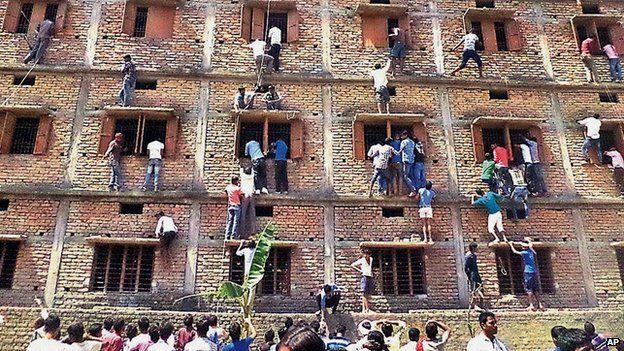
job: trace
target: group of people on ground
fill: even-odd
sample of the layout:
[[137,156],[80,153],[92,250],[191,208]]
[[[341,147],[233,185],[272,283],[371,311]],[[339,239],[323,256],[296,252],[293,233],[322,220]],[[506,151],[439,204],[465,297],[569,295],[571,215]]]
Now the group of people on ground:
[[[575,328],[567,328],[563,326],[556,326],[551,329],[551,334],[552,340],[555,346],[555,347],[549,351],[607,351],[611,350],[608,345],[608,338],[606,335],[597,333],[594,324],[588,321],[584,324],[583,329]],[[624,350],[624,343],[620,342],[621,345],[617,345],[617,351]]]

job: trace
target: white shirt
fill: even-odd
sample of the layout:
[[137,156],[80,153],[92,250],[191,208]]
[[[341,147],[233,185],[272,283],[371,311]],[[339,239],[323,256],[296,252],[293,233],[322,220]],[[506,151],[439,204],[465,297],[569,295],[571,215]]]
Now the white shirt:
[[442,337],[434,341],[431,341],[423,340],[423,347],[424,351],[443,351],[446,344],[448,340],[450,335],[450,331],[445,331],[442,335]]
[[159,219],[155,233],[158,235],[161,233],[161,228],[163,233],[172,231],[177,232],[178,228],[176,227],[172,218],[168,216],[163,216]]
[[607,151],[606,154],[607,156],[611,157],[612,161],[612,167],[617,168],[624,168],[624,160],[622,156],[618,151],[614,150],[615,151]]
[[211,341],[207,338],[196,338],[196,339],[186,344],[184,348],[184,351],[217,351],[217,345],[213,342]]
[[74,343],[70,345],[66,345],[65,348],[66,351],[100,351],[102,346],[103,345],[99,342],[90,340],[88,340],[81,343]]
[[244,256],[244,275],[245,277],[249,275],[250,270],[255,250],[247,247],[242,249],[237,250],[236,254],[239,256]]
[[522,158],[523,156],[524,163],[530,163],[534,162],[532,160],[529,146],[525,144],[520,144],[520,148],[522,153]]
[[600,128],[602,123],[600,120],[593,117],[589,117],[584,119],[580,121],[577,122],[587,128],[587,136],[592,139],[599,139],[600,137]]
[[147,351],[175,351],[175,349],[166,342],[163,340],[161,339],[156,343],[147,348]]
[[147,148],[149,152],[149,159],[162,159],[162,151],[164,148],[164,144],[156,140],[149,143],[148,142]]
[[60,341],[52,339],[37,339],[29,344],[26,351],[64,351],[66,344],[62,344]]
[[140,334],[131,339],[131,340],[128,345],[128,349],[130,350],[136,347],[140,344],[151,340],[149,334]]
[[491,340],[481,332],[481,333],[472,339],[470,341],[467,346],[467,351],[508,351],[505,345],[497,339]]
[[384,340],[385,344],[388,346],[389,351],[400,351],[400,335],[394,335],[390,337],[385,337]]
[[414,341],[410,341],[399,350],[402,351],[415,351],[418,342]]
[[268,31],[269,42],[271,45],[276,44],[281,45],[281,30],[277,27],[273,27]]
[[376,89],[378,89],[383,86],[387,86],[388,82],[387,76],[387,72],[389,68],[389,65],[386,65],[386,66],[379,69],[374,70],[370,72],[370,76],[373,77],[375,90]]
[[463,39],[464,41],[464,51],[471,50],[475,50],[476,46],[476,42],[480,39],[477,35],[473,33],[468,33],[470,34],[465,35]]
[[372,266],[373,258],[371,257],[369,262],[367,262],[365,257],[361,257],[359,260],[355,261],[352,265],[360,265],[360,269],[363,275],[370,277],[372,277],[373,276],[372,271]]
[[246,197],[252,196],[254,192],[253,170],[251,174],[246,174],[242,168],[240,170],[241,190]]
[[265,51],[266,42],[265,42],[261,40],[257,40],[252,43],[248,45],[253,51],[254,58],[259,56],[264,55]]

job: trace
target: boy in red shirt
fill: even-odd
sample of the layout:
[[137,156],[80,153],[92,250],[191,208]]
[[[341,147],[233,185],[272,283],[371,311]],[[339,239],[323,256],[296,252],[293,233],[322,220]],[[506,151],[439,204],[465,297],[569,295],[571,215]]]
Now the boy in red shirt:
[[502,182],[503,191],[504,195],[510,195],[513,182],[509,169],[509,156],[508,152],[506,148],[495,143],[491,145],[491,146],[494,157],[494,160],[496,164],[496,169],[500,178]]
[[228,208],[225,237],[226,240],[239,237],[238,228],[240,219],[241,211],[241,199],[243,195],[240,186],[240,181],[238,176],[232,176],[231,180],[231,184],[228,185],[225,190],[227,194],[228,198]]

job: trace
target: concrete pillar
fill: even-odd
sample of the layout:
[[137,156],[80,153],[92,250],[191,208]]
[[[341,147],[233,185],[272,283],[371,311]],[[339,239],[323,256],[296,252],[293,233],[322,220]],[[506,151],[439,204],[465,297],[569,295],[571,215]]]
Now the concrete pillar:
[[584,226],[584,222],[580,208],[573,208],[572,213],[574,225],[574,229],[578,242],[578,247],[582,270],[584,288],[588,303],[588,307],[598,307],[598,301],[591,266],[589,250]]
[[331,85],[324,85],[322,89],[323,119],[323,146],[324,186],[326,191],[332,191],[333,187],[333,150],[332,145],[333,145],[332,122],[333,117],[332,114],[332,106]]
[[211,69],[211,61],[215,38],[214,32],[216,20],[216,10],[214,4],[208,4],[205,10],[205,23],[203,37],[204,45],[203,49],[202,68],[205,69]]
[[320,12],[321,24],[321,39],[322,59],[323,71],[327,72],[331,72],[331,11],[330,4],[329,0],[321,0],[320,4],[321,8]]
[[70,208],[70,204],[69,200],[62,200],[59,204],[55,225],[54,236],[52,245],[44,295],[45,305],[48,307],[54,307],[54,302],[58,280],[64,242],[64,238],[67,226]]
[[92,68],[96,50],[96,46],[98,35],[99,25],[101,18],[102,7],[102,3],[98,1],[93,3],[93,5],[89,24],[89,28],[87,34],[87,40],[85,54],[85,64],[88,68]]
[[437,74],[442,75],[444,74],[444,50],[441,32],[440,19],[438,16],[437,1],[430,1],[429,4],[431,22],[432,26],[432,30],[434,49],[434,58],[436,66],[436,70]]
[[448,173],[449,177],[448,184],[448,189],[451,194],[459,194],[458,173],[455,155],[455,146],[452,125],[453,123],[451,115],[451,111],[448,90],[446,87],[438,87],[438,95],[440,103],[440,108],[442,116],[442,124],[446,141],[445,148],[446,146],[446,154],[448,157]]
[[534,12],[536,16],[533,21],[537,23],[537,31],[543,64],[544,69],[548,78],[554,81],[554,73],[552,64],[551,59],[550,49],[548,43],[548,35],[545,31],[544,25],[546,24],[546,19],[543,13],[543,8],[538,4],[534,4]]
[[184,285],[184,294],[195,294],[195,290],[197,273],[198,253],[199,237],[201,225],[201,203],[196,201],[191,204],[191,209],[189,221],[189,231],[187,245],[187,256],[185,268]]
[[82,78],[74,116],[72,126],[72,134],[70,139],[70,143],[67,155],[67,163],[64,172],[63,187],[71,188],[73,184],[79,155],[79,147],[82,139],[81,138],[84,125],[84,120],[86,113],[86,106],[88,102],[90,86],[91,86],[91,76],[87,75]]
[[563,172],[564,170],[566,188],[571,192],[576,192],[573,170],[567,145],[567,140],[565,135],[566,129],[562,113],[558,94],[554,92],[550,94],[552,108],[552,112],[555,129],[560,148],[560,153],[563,165]]
[[200,190],[204,189],[204,185],[203,181],[204,175],[205,153],[206,149],[207,122],[208,116],[208,106],[210,82],[204,79],[201,83],[198,105],[195,148],[194,167],[193,188],[196,190]]
[[335,208],[333,204],[324,206],[324,282],[327,284],[335,282]]

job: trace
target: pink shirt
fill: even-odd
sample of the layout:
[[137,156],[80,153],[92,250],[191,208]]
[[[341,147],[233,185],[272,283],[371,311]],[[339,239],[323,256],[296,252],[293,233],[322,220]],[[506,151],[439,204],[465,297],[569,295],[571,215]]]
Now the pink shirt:
[[236,185],[232,184],[230,184],[226,187],[226,191],[228,196],[228,204],[231,205],[239,205],[241,204],[241,200],[242,192],[240,187]]
[[186,344],[195,339],[196,335],[196,334],[195,330],[188,331],[187,328],[182,328],[178,331],[176,341],[176,350],[181,351],[183,351]]
[[102,351],[122,351],[124,346],[123,339],[116,333],[112,333],[107,335],[103,338],[102,349]]
[[607,151],[605,154],[610,157],[611,157],[612,162],[612,166],[615,168],[624,168],[624,160],[620,152],[613,150],[615,151]]
[[596,50],[596,42],[594,39],[588,38],[582,42],[581,47],[581,52],[584,54],[593,54]]
[[603,50],[609,59],[614,59],[619,58],[619,54],[617,52],[615,48],[612,44],[608,44],[603,47]]
[[495,161],[497,165],[504,167],[509,167],[509,156],[507,151],[504,147],[498,146],[493,150],[494,161]]

